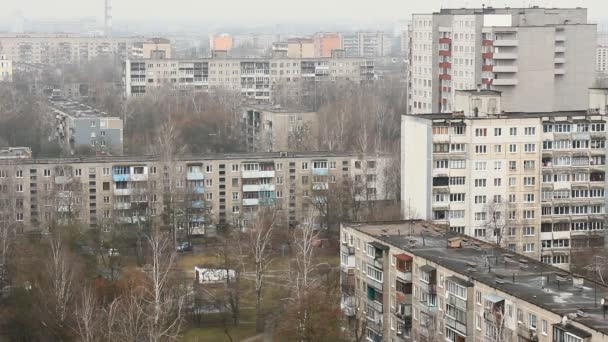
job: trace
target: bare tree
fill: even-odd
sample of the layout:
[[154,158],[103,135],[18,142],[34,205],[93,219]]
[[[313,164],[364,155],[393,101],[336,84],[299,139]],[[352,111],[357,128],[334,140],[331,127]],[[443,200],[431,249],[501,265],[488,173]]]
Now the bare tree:
[[261,207],[255,218],[251,223],[247,230],[242,234],[241,245],[242,254],[250,258],[249,262],[253,263],[256,318],[256,332],[262,332],[264,328],[264,321],[262,315],[262,301],[263,291],[266,283],[265,277],[270,266],[274,259],[274,254],[271,246],[276,230],[280,228],[284,221],[279,211],[269,207]]
[[486,239],[494,240],[498,246],[502,246],[503,237],[507,235],[507,230],[513,222],[508,222],[507,219],[508,212],[511,207],[505,203],[492,200],[485,205],[485,211],[486,219],[483,224],[483,228],[485,229]]
[[57,321],[60,328],[64,324],[69,314],[69,305],[72,300],[74,288],[73,279],[73,269],[68,260],[68,255],[60,234],[55,235],[57,236],[53,236],[49,242],[49,258],[46,267],[48,282],[48,287],[39,290],[46,292],[52,304],[50,308],[52,317]]
[[87,342],[99,341],[101,312],[99,312],[95,294],[90,287],[85,287],[81,293],[80,300],[77,304],[75,310],[76,330],[80,341]]
[[149,284],[148,295],[146,301],[150,309],[145,311],[149,321],[148,332],[150,341],[157,341],[176,340],[179,335],[182,322],[183,296],[178,292],[177,294],[171,287],[171,273],[175,260],[175,252],[173,248],[172,238],[166,233],[160,232],[157,228],[148,239],[151,262],[150,269],[146,274],[149,278]]

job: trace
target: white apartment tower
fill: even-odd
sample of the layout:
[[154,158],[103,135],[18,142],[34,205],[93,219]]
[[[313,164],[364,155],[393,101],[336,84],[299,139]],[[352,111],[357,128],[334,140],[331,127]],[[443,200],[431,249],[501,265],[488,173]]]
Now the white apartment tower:
[[484,240],[496,242],[511,250],[560,267],[568,268],[572,249],[604,248],[606,211],[606,110],[608,103],[608,89],[591,89],[589,95],[589,110],[557,112],[504,112],[500,93],[493,90],[456,91],[455,112],[423,115],[403,115],[402,120],[402,198],[404,217],[426,219],[448,225],[452,230]]
[[487,8],[477,9],[443,9],[433,14],[413,14],[411,26],[411,88],[410,114],[449,112],[453,110],[455,94],[457,90],[481,88],[501,91],[503,109],[510,112],[521,111],[541,112],[586,109],[586,90],[593,85],[596,55],[596,25],[587,23],[587,10],[582,8]]

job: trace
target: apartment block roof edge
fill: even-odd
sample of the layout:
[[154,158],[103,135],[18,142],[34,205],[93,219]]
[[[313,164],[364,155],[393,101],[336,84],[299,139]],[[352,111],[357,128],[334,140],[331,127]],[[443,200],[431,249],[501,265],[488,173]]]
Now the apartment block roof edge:
[[[256,160],[288,158],[317,158],[321,159],[335,157],[385,157],[390,156],[390,153],[372,153],[364,154],[353,152],[312,151],[314,152],[290,152],[238,153],[216,154],[187,154],[175,156],[174,161],[183,161],[187,162],[222,160]],[[44,164],[67,163],[130,163],[153,162],[161,161],[160,155],[141,155],[139,156],[106,156],[84,157],[58,158],[42,158],[12,159],[0,160],[0,165],[15,164]]]
[[[402,221],[342,223],[342,227],[351,228],[370,237],[451,270],[460,274],[468,281],[476,281],[530,303],[560,316],[571,316],[579,311],[584,311],[587,315],[568,318],[573,321],[603,334],[608,334],[608,322],[603,317],[600,299],[604,298],[608,299],[608,287],[590,278],[546,264],[521,254],[517,254],[487,242],[449,230],[444,226],[421,220],[406,220]],[[584,280],[584,286],[577,288],[572,285],[572,281],[558,284],[556,290],[553,280],[560,277]],[[458,237],[471,248],[448,248],[448,239]],[[466,267],[472,262],[481,264],[484,256],[488,257],[488,263],[493,266],[487,271],[487,265],[481,265],[472,271]],[[505,264],[517,263],[516,268],[503,267],[501,262],[492,263],[493,258],[503,259]],[[407,223],[411,223],[415,233],[407,235]],[[546,281],[543,288],[536,283],[544,276]],[[406,239],[417,240],[416,245],[407,245]],[[506,275],[505,282],[499,283],[495,279]],[[496,255],[489,256],[486,250],[492,250]],[[395,234],[395,229],[402,226],[403,229],[398,230],[399,234]],[[517,282],[509,281],[513,274]],[[440,228],[444,234],[437,235]],[[392,235],[387,232],[392,228]],[[593,294],[597,289],[597,297]],[[597,307],[593,304],[597,300]],[[523,263],[526,267],[520,268]]]

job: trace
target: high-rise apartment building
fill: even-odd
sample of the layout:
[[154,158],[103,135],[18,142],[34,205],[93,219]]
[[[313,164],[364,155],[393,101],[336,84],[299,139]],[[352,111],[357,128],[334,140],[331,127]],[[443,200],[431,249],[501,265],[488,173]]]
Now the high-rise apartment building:
[[314,53],[314,57],[331,57],[333,50],[337,50],[342,49],[342,41],[340,33],[334,33],[320,32],[313,35]]
[[233,45],[233,39],[231,35],[227,33],[221,33],[223,34],[219,34],[213,35],[211,36],[209,41],[210,43],[210,50],[230,51],[232,49]]
[[469,238],[423,221],[405,221],[374,224],[343,224],[341,228],[341,280],[343,313],[349,318],[351,331],[371,342],[432,341],[464,342],[469,341],[500,342],[514,341],[543,342],[604,342],[608,340],[606,319],[608,288],[591,279],[567,272],[527,257],[509,252],[478,240]]
[[250,99],[269,101],[275,90],[279,85],[289,88],[298,88],[306,81],[330,81],[341,80],[360,83],[374,81],[374,60],[365,58],[349,58],[336,49],[330,58],[288,58],[283,51],[276,50],[272,58],[233,58],[224,53],[216,52],[212,58],[194,59],[126,60],[124,68],[124,83],[126,96],[140,96],[153,89],[168,86],[175,88],[205,91],[216,88],[220,88],[240,91],[243,96]]
[[287,41],[288,46],[287,57],[290,58],[311,58],[315,57],[315,46],[312,39],[308,38],[292,38]]
[[47,64],[76,64],[91,61],[99,57],[115,57],[120,60],[131,58],[142,58],[142,44],[149,40],[142,37],[92,37],[63,34],[0,34],[0,53],[4,54],[6,58],[16,63]]
[[488,7],[479,9],[443,9],[433,14],[414,14],[412,18],[410,56],[411,62],[410,113],[415,114],[451,112],[454,106],[454,97],[457,90],[481,88],[501,91],[503,110],[543,112],[586,109],[586,91],[594,83],[596,44],[596,25],[587,22],[587,10],[582,8],[495,8]]
[[590,95],[590,110],[555,112],[504,112],[499,91],[488,90],[456,91],[454,113],[402,116],[402,209],[405,217],[427,219],[448,225],[452,230],[482,239],[499,243],[508,249],[564,268],[568,267],[572,250],[604,246],[606,211],[606,119],[607,89],[594,89]]
[[383,32],[379,31],[377,32],[359,32],[342,34],[342,47],[345,51],[347,56],[358,57],[380,57],[389,55],[392,47],[392,43],[390,38]]
[[115,226],[133,224],[153,218],[160,219],[169,197],[173,199],[172,205],[180,206],[177,229],[196,229],[207,235],[206,229],[216,224],[232,223],[245,225],[261,206],[271,206],[282,210],[291,225],[315,219],[314,202],[323,196],[323,192],[347,178],[363,178],[354,200],[385,200],[384,171],[388,163],[388,157],[383,155],[358,156],[346,153],[286,153],[238,154],[174,157],[168,160],[153,156],[77,158],[67,159],[44,159],[0,158],[0,218],[18,226],[44,229],[50,220],[65,218],[75,219],[82,224],[100,228],[104,232],[110,232]]

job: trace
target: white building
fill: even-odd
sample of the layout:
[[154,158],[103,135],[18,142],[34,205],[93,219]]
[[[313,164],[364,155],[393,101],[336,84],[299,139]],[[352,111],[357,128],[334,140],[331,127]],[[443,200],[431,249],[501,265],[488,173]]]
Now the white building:
[[433,14],[413,14],[412,21],[410,56],[411,61],[410,114],[449,112],[453,111],[455,92],[462,89],[474,89],[477,85],[502,92],[502,106],[507,111],[527,111],[542,112],[586,109],[586,89],[593,85],[595,72],[596,25],[587,23],[587,10],[582,8],[488,8],[474,9],[443,9]]
[[500,238],[501,245],[515,252],[522,253],[562,267],[568,267],[571,248],[604,247],[606,164],[606,120],[604,115],[608,99],[608,89],[593,89],[590,94],[590,110],[558,112],[503,112],[500,92],[488,90],[456,91],[454,113],[419,115],[403,115],[402,120],[402,207],[405,218],[427,219],[446,224],[454,231],[496,242]]
[[604,73],[608,72],[608,46],[597,46],[596,59],[596,67],[598,72],[600,72]]

